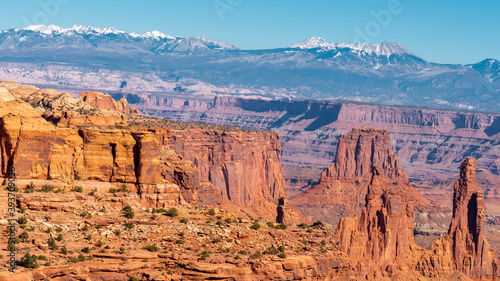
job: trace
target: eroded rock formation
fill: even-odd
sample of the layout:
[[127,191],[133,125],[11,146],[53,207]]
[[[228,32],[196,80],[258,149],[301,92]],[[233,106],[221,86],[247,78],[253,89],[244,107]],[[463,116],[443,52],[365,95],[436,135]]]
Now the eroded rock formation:
[[[213,184],[224,199],[249,208],[258,216],[267,217],[271,214],[276,214],[276,207],[279,203],[279,199],[287,197],[282,173],[280,156],[281,148],[278,134],[274,132],[224,132],[208,130],[173,130],[170,142],[171,147],[192,162],[199,173],[200,181],[209,182]],[[289,208],[286,215],[288,223],[292,223],[307,220],[293,208]]]
[[434,208],[434,204],[423,196],[411,186],[404,170],[399,165],[398,157],[391,150],[389,133],[387,130],[370,128],[357,128],[346,134],[341,135],[338,144],[336,158],[332,165],[323,171],[319,184],[297,195],[290,197],[291,203],[305,215],[336,225],[342,217],[359,215],[365,204],[365,199],[371,179],[371,170],[373,166],[379,166],[387,183],[383,191],[399,190],[399,194],[409,201],[414,201],[415,206],[420,209]]
[[407,271],[411,252],[417,248],[413,239],[414,218],[412,202],[408,202],[406,198],[397,193],[389,191],[385,184],[383,168],[374,166],[372,170],[372,176],[366,196],[366,202],[359,218],[345,218],[340,221],[336,234],[341,246],[342,251],[346,252],[352,260],[353,266],[361,276],[377,277],[391,275],[398,271]]
[[453,212],[453,218],[447,235],[435,241],[430,250],[423,249],[415,245],[413,238],[413,204],[398,191],[388,191],[382,168],[374,167],[366,198],[366,202],[359,218],[355,217],[341,219],[336,232],[342,251],[348,254],[351,259],[354,275],[370,278],[377,278],[383,276],[391,276],[397,272],[406,272],[415,271],[426,277],[437,278],[450,276],[456,272],[462,273],[475,280],[495,280],[498,276],[498,260],[496,252],[490,249],[489,244],[484,235],[485,205],[481,192],[477,191],[475,179],[475,159],[465,159],[461,166],[460,178],[455,185]]
[[78,99],[96,108],[100,109],[104,109],[126,113],[139,113],[138,110],[132,107],[129,108],[127,100],[123,98],[117,101],[116,101],[108,94],[104,94],[100,92],[96,91],[83,91]]
[[486,208],[482,192],[478,191],[475,177],[476,165],[476,160],[468,158],[462,162],[460,170],[460,179],[454,184],[453,209],[453,216],[447,236],[441,238],[435,241],[430,251],[424,254],[418,264],[417,268],[423,275],[431,277],[446,275],[455,270],[460,271],[475,279],[488,279],[495,280],[498,276],[499,261],[496,252],[490,249],[490,245],[485,236],[484,227]]
[[[182,200],[195,204],[208,204],[218,207],[225,206],[240,214],[272,219],[276,219],[278,199],[286,196],[280,161],[281,149],[278,134],[269,132],[225,132],[214,130],[185,130],[172,132],[168,129],[159,128],[133,127],[126,125],[126,115],[120,112],[95,108],[92,104],[101,102],[97,97],[108,99],[97,92],[85,92],[84,98],[89,104],[63,93],[48,89],[40,90],[9,82],[9,88],[0,87],[9,93],[3,95],[7,101],[0,103],[0,123],[1,171],[4,176],[9,166],[14,166],[18,172],[18,178],[24,180],[46,180],[66,183],[70,187],[76,183],[90,181],[104,183],[113,183],[117,188],[124,183],[130,191],[138,192],[146,206],[159,207],[165,205],[164,197],[165,185],[174,184],[178,186]],[[288,223],[309,221],[293,208],[286,208]],[[16,95],[23,96],[25,100],[8,98]],[[101,107],[113,107],[110,100]],[[17,94],[12,94],[9,89],[18,90]]]

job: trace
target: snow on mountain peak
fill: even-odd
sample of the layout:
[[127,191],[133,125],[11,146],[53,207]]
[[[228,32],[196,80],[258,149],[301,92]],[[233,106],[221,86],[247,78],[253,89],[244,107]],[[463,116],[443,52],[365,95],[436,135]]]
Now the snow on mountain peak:
[[289,47],[291,48],[310,49],[319,48],[329,50],[341,48],[348,48],[353,50],[362,51],[369,53],[373,53],[379,56],[389,56],[393,54],[413,54],[401,44],[396,42],[397,43],[392,43],[384,41],[379,44],[358,43],[352,44],[345,44],[342,42],[333,43],[329,43],[321,37],[310,37],[310,38],[294,44]]
[[291,46],[291,48],[309,49],[316,48],[330,48],[331,44],[327,42],[327,41],[320,37],[310,37],[300,42],[296,43]]

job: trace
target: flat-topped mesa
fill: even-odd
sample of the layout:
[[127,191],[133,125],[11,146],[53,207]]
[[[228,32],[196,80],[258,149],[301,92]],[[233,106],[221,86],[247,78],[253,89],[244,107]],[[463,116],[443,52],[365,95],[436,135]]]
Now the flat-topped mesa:
[[342,134],[338,142],[336,158],[333,164],[322,173],[320,183],[328,184],[335,180],[344,181],[352,180],[352,178],[362,176],[370,172],[372,166],[378,166],[382,167],[385,175],[390,179],[399,180],[407,182],[407,177],[403,169],[399,167],[397,156],[394,154],[391,148],[389,130],[370,128],[356,128],[346,134]]
[[339,240],[342,251],[348,254],[359,276],[371,278],[389,275],[396,270],[406,270],[405,261],[410,257],[411,251],[416,248],[413,238],[413,208],[412,204],[399,195],[386,191],[383,168],[374,166],[372,170],[372,176],[366,197],[366,202],[359,218],[342,218],[335,233]]
[[85,91],[80,94],[79,100],[80,100],[96,108],[100,109],[104,109],[126,113],[139,113],[137,109],[132,107],[129,108],[127,100],[123,98],[116,102],[109,94],[104,94],[100,92],[96,91]]

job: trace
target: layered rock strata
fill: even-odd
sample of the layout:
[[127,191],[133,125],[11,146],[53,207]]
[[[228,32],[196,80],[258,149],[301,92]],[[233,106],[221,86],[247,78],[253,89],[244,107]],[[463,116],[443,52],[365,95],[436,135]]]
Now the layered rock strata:
[[[207,204],[222,208],[226,201],[229,207],[244,215],[276,219],[278,200],[286,195],[280,160],[281,149],[278,134],[268,132],[225,132],[214,130],[185,130],[172,132],[168,129],[127,126],[125,114],[111,110],[99,109],[65,94],[48,89],[39,90],[11,83],[7,89],[8,94],[3,95],[7,101],[0,103],[0,139],[2,176],[12,166],[16,167],[19,179],[47,180],[66,183],[68,187],[88,181],[114,183],[117,187],[123,184],[131,191],[140,193],[153,208],[165,205],[160,196],[165,189],[164,184],[178,185],[182,199],[194,204]],[[292,208],[287,208],[288,222],[309,221]],[[85,97],[97,96],[96,92],[88,92]],[[25,100],[10,98],[21,95]],[[13,95],[9,89],[20,90]]]

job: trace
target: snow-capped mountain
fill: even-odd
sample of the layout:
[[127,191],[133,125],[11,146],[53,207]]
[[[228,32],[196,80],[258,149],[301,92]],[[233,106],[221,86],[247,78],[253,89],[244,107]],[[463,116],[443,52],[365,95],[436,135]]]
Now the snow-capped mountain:
[[491,83],[500,84],[500,61],[493,59],[486,59],[476,64],[468,65],[469,66],[483,75],[486,80]]
[[299,42],[294,44],[290,46],[290,48],[311,49],[317,49],[315,48],[326,50],[343,49],[345,48],[360,52],[364,52],[368,54],[374,54],[378,56],[389,56],[395,54],[403,54],[414,55],[405,47],[399,43],[390,43],[384,40],[382,43],[378,44],[359,43],[353,44],[344,44],[343,42],[329,43],[321,37],[311,37]]
[[16,49],[20,51],[25,50],[33,51],[34,49],[49,48],[54,48],[58,49],[69,48],[90,49],[109,50],[120,53],[133,51],[138,52],[167,52],[188,54],[195,52],[223,51],[239,49],[238,48],[226,42],[212,41],[205,37],[195,38],[192,37],[186,38],[179,36],[171,36],[158,31],[152,31],[142,34],[132,33],[128,33],[111,28],[97,28],[89,26],[76,25],[69,28],[63,28],[53,25],[46,26],[42,25],[35,25],[20,29],[13,29],[0,32],[0,49],[4,49],[11,50]]
[[288,47],[264,50],[241,50],[229,43],[211,40],[204,36],[196,38],[167,35],[159,31],[151,31],[143,34],[129,33],[110,28],[99,28],[78,25],[68,28],[52,26],[30,26],[26,28],[0,31],[0,80],[12,80],[43,85],[77,85],[82,88],[93,88],[100,84],[101,89],[121,91],[120,85],[126,80],[129,91],[177,94],[188,94],[191,90],[176,91],[171,89],[192,89],[193,93],[205,89],[225,89],[221,94],[244,93],[255,96],[275,98],[281,97],[304,99],[344,99],[387,104],[437,106],[452,108],[496,111],[500,111],[500,61],[489,59],[473,65],[434,64],[414,54],[399,43],[382,42],[378,44],[357,43],[353,44],[330,43],[319,37],[312,37]]

